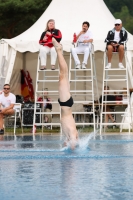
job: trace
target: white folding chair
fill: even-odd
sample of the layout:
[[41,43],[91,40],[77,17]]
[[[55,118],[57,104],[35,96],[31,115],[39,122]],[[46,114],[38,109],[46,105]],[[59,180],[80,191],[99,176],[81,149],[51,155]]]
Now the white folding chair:
[[16,121],[18,117],[20,120],[21,128],[22,134],[23,132],[22,122],[21,113],[21,103],[15,103],[14,107],[15,111],[15,115],[14,126],[14,135],[16,132]]
[[14,106],[15,113],[13,115],[9,115],[7,118],[6,116],[7,120],[15,118],[14,119],[14,137],[16,133],[16,125],[17,119],[20,119],[21,129],[23,134],[22,120],[21,117],[21,103],[15,103]]

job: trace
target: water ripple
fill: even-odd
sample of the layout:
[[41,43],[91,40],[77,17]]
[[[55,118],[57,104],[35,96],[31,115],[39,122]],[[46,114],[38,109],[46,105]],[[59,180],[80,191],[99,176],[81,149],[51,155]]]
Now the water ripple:
[[37,159],[65,159],[63,158],[68,159],[85,159],[83,158],[87,159],[85,158],[90,159],[107,159],[122,158],[133,158],[133,156],[129,156],[117,155],[9,155],[11,156],[6,156],[0,157],[0,160],[12,160],[16,159],[14,160],[24,159],[28,160]]

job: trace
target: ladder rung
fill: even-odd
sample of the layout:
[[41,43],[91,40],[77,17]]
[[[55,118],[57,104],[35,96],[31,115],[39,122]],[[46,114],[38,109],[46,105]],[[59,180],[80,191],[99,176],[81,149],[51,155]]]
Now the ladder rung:
[[93,122],[94,123],[86,122],[81,122],[79,123],[77,122],[74,124],[79,125],[94,125],[95,127],[95,123]]
[[75,72],[82,71],[91,71],[91,69],[70,69],[70,71],[77,71]]
[[95,76],[77,76],[76,74],[76,78],[93,78]]
[[128,117],[132,118],[133,116],[133,115],[120,115],[123,117]]
[[90,114],[94,114],[94,112],[72,112],[72,114],[87,114],[85,115]]
[[92,80],[91,80],[85,79],[87,80],[70,80],[70,82],[92,82]]
[[125,75],[107,75],[107,77],[123,77],[121,76],[126,77],[126,75]]
[[[121,100],[116,100],[118,101],[103,101],[103,104],[107,103],[105,104],[108,105],[110,103],[112,103],[117,106],[120,105],[115,103],[117,102],[122,102],[123,103],[123,100],[119,101]],[[128,100],[126,100],[125,102],[124,100],[124,104],[127,102],[128,105]]]
[[38,83],[41,82],[43,83],[44,82],[59,82],[59,80],[39,80],[37,81]]
[[[49,103],[54,104],[58,103],[58,101],[48,101]],[[44,104],[43,100],[42,102],[40,101],[37,101],[34,103],[40,104]],[[36,108],[37,110],[37,107]]]
[[[57,77],[55,78],[59,78],[59,76],[44,76],[44,78],[51,78],[51,77],[53,78]],[[46,80],[47,79],[45,79],[45,80]]]
[[113,111],[105,112],[105,111],[101,113],[103,114],[112,114],[110,113],[115,114],[120,114],[129,113],[125,111],[117,112]]
[[[58,93],[60,91],[56,90],[54,91],[52,90],[48,90],[48,93],[56,93],[57,92]],[[38,91],[40,90],[36,91],[36,93],[41,93],[45,91],[43,90]]]
[[42,125],[46,126],[49,125],[57,125],[61,126],[61,123],[35,123],[33,124],[38,126]]
[[127,79],[104,79],[104,81],[108,82],[109,81],[127,81]]
[[93,94],[86,94],[88,93],[84,94],[83,93],[81,94],[77,93],[79,94],[74,93],[76,94],[72,93],[73,96],[79,95],[77,96],[84,96],[82,95],[87,96],[91,96],[95,94],[91,93]]
[[103,122],[100,124],[105,125],[116,125],[125,124],[129,124],[129,122],[123,122],[125,123],[121,122],[117,122],[113,123],[114,122],[110,123],[107,123]]
[[124,75],[117,75],[119,76],[115,75],[108,75],[107,74],[106,79],[126,79],[128,78]]
[[39,68],[38,72],[58,72],[59,70],[60,69],[50,70],[52,69],[40,70]]
[[60,114],[60,112],[54,112],[50,111],[52,112],[35,112],[35,114]]
[[[129,90],[102,90],[105,92],[127,92]],[[109,94],[107,95],[111,95],[113,94]],[[122,95],[121,93],[120,95]],[[118,95],[118,94],[117,93],[117,95]]]
[[70,92],[75,92],[79,93],[80,92],[84,92],[88,93],[89,92],[94,92],[91,90],[70,90]]
[[95,101],[89,101],[91,100],[87,101],[78,101],[74,100],[74,103],[80,103],[88,105],[89,103],[93,103]]
[[127,68],[122,69],[118,68],[112,68],[108,69],[105,69],[105,71],[125,71],[126,69]]

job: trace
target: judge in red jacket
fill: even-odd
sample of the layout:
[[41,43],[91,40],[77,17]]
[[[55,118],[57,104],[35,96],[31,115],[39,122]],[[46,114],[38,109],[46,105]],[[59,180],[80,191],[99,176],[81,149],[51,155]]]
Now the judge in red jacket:
[[48,20],[45,31],[43,32],[39,41],[40,47],[40,52],[41,68],[39,69],[44,70],[46,69],[47,54],[50,53],[51,57],[51,69],[53,70],[55,69],[55,65],[57,56],[57,54],[55,50],[55,48],[52,43],[52,37],[53,37],[59,42],[61,41],[62,35],[60,31],[61,30],[55,29],[55,21],[53,19],[49,19],[51,20]]

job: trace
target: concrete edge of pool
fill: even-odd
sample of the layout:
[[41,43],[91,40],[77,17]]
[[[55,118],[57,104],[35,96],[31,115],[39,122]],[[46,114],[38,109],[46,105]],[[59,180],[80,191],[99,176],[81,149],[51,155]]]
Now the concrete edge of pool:
[[[133,132],[129,132],[131,133],[127,132],[120,132],[122,133],[118,132],[105,132],[101,134],[102,135],[133,135]],[[45,132],[43,133],[39,132],[34,134],[36,137],[36,135],[43,135],[56,136],[60,136],[60,133],[58,132],[54,133],[56,132]],[[16,136],[32,136],[33,134],[31,133],[17,133]],[[14,136],[14,134],[10,132],[7,132],[3,135],[6,136]],[[82,134],[85,135],[91,134],[91,132],[86,133],[88,132],[83,132],[79,134],[82,135]],[[101,133],[97,133],[96,135],[100,135],[100,134]]]

